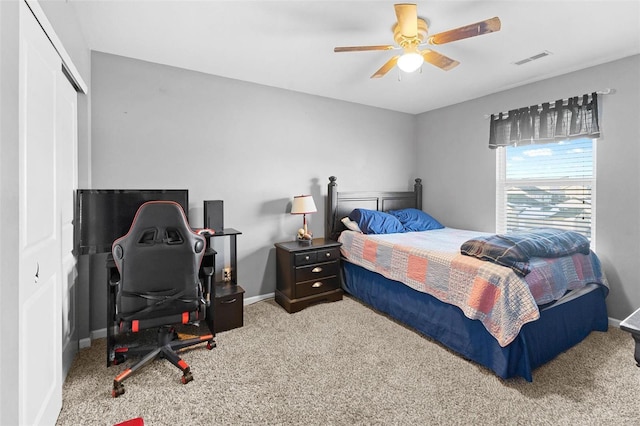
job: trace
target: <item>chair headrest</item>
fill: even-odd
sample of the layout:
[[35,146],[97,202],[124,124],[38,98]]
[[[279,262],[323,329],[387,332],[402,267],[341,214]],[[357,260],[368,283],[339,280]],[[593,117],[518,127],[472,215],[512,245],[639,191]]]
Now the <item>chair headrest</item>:
[[186,243],[193,244],[192,249],[197,253],[201,253],[205,248],[205,239],[194,232],[188,224],[188,220],[182,208],[178,203],[171,201],[149,201],[139,206],[130,228],[126,235],[114,241],[112,248],[114,259],[123,259],[124,244],[139,246],[148,246],[160,244],[173,245],[180,245]]

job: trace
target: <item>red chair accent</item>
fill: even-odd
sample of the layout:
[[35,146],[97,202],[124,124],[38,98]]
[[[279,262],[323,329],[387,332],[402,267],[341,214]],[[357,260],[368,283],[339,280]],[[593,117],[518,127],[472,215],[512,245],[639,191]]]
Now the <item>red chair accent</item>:
[[133,419],[127,420],[123,422],[115,424],[114,426],[144,426],[144,422],[143,418],[139,417]]

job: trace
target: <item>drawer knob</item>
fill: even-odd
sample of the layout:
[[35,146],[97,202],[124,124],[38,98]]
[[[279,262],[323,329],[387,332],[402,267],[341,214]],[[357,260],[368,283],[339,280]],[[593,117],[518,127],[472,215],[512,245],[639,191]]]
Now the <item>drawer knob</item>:
[[321,282],[316,282],[313,284],[312,285],[313,288],[318,288],[322,286],[324,284]]
[[327,252],[326,255],[327,258],[331,257],[331,253]]
[[319,273],[322,272],[323,268],[321,267],[316,267],[312,269],[311,272],[315,273]]
[[305,260],[309,260],[310,259],[308,255],[306,257],[305,255]]

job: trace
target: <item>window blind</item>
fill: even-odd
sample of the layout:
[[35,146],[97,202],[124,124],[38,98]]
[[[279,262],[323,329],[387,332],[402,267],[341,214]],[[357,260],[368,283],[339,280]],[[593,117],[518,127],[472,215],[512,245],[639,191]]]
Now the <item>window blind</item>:
[[595,193],[595,145],[592,139],[584,139],[568,140],[550,144],[500,147],[498,151],[497,184],[497,210],[496,229],[500,233],[543,227],[551,227],[575,231],[584,235],[594,243]]

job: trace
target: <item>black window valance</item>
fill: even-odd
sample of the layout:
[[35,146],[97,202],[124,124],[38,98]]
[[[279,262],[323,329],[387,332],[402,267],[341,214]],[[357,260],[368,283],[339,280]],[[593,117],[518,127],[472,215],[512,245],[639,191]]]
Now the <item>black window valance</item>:
[[558,100],[554,103],[546,103],[512,110],[505,113],[491,114],[489,148],[494,149],[501,146],[508,146],[525,144],[557,142],[563,140],[587,137],[596,138],[600,136],[600,131],[598,119],[598,94],[594,92],[582,96]]

